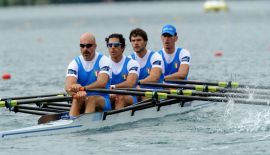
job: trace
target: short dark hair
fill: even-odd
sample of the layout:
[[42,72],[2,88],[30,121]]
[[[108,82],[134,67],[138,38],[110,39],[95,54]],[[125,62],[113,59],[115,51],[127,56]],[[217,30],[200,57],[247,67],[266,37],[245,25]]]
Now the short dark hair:
[[137,28],[133,29],[130,33],[129,39],[131,42],[131,37],[141,36],[144,40],[144,41],[148,41],[147,33],[143,30],[139,28]]
[[116,33],[114,33],[110,35],[106,38],[105,39],[107,45],[108,43],[110,38],[118,38],[121,44],[122,49],[123,48],[127,45],[125,45],[125,39],[122,34]]

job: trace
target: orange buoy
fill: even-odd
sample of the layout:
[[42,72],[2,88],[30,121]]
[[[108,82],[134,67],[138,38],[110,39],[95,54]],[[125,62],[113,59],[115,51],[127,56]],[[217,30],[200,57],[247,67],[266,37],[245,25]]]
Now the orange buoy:
[[9,80],[11,77],[11,75],[7,73],[5,73],[2,75],[2,79],[5,80]]
[[216,51],[214,55],[217,57],[219,57],[223,56],[223,52],[221,51]]

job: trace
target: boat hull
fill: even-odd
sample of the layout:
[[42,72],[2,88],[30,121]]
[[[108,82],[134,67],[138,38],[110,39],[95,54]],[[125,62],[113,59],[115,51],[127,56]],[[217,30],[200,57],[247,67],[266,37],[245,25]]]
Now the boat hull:
[[90,129],[98,129],[115,125],[138,121],[143,119],[156,118],[163,117],[167,115],[181,113],[185,113],[190,111],[199,109],[213,105],[213,103],[204,101],[194,101],[190,102],[186,102],[183,107],[180,103],[163,106],[154,106],[149,108],[137,110],[130,110],[109,115],[105,112],[98,112],[94,113],[84,114],[73,120],[59,120],[47,123],[25,128],[7,131],[0,132],[0,136],[2,139],[13,138],[25,137],[34,136],[48,135],[69,133],[82,131]]

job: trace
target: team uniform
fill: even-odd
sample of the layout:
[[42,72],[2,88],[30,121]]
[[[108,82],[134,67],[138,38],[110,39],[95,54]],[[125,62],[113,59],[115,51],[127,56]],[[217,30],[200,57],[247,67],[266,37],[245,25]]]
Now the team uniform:
[[[165,70],[165,71],[164,75],[166,76],[174,73],[178,71],[181,64],[190,64],[190,61],[191,57],[190,52],[185,49],[181,48],[176,48],[175,52],[172,54],[167,54],[163,49],[159,51],[159,55],[160,53],[164,62]],[[185,78],[186,81],[188,76],[188,74]]]
[[[125,81],[128,75],[128,74],[133,73],[137,74],[139,78],[140,67],[138,62],[132,59],[125,56],[124,55],[121,61],[117,63],[111,60],[112,70],[112,76],[111,85],[115,85],[121,83]],[[137,103],[137,98],[135,97],[133,97],[133,103]],[[133,87],[135,88],[137,84]]]
[[[151,68],[157,67],[162,69],[162,72],[160,77],[158,83],[163,83],[164,77],[164,71],[165,73],[164,67],[164,63],[162,58],[160,54],[156,52],[148,50],[147,51],[147,52],[143,58],[138,57],[136,54],[136,53],[131,54],[130,57],[131,58],[137,61],[140,65],[141,69],[140,68],[139,80],[145,79],[148,75],[149,76]],[[157,89],[159,88],[157,87],[143,86],[139,86],[142,88]]]
[[[85,61],[82,55],[81,55],[77,57],[69,64],[66,77],[67,76],[72,76],[77,78],[77,83],[83,86],[85,86],[91,84],[97,80],[98,74],[103,73],[107,74],[110,78],[111,80],[111,66],[107,63],[110,61],[108,57],[103,55],[100,53],[96,52],[94,57],[92,61]],[[87,92],[87,96],[91,96],[96,95],[103,96],[105,100],[105,104],[104,111],[111,110],[111,106],[110,102],[109,95],[107,94],[92,92]],[[109,81],[106,85],[105,89],[110,89],[110,79]]]

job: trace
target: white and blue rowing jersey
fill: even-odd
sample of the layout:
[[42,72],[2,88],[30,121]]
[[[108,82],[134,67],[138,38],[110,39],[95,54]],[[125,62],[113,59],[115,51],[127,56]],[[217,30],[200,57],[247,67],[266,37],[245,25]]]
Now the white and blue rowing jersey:
[[[96,81],[99,74],[104,73],[108,75],[111,80],[111,67],[108,62],[109,62],[109,58],[97,52],[96,51],[94,59],[90,61],[85,61],[82,55],[81,55],[77,57],[69,64],[66,77],[67,76],[72,76],[77,78],[77,83],[83,86],[85,86],[93,83]],[[88,97],[89,96],[94,95],[99,95],[109,99],[109,95],[107,94],[92,92],[87,92]],[[110,88],[110,82],[111,81],[109,80],[105,88],[108,89]]]
[[[167,54],[163,49],[159,51],[159,55],[160,53],[164,62],[165,70],[165,71],[164,75],[166,76],[177,72],[178,71],[181,64],[190,64],[190,61],[191,57],[189,51],[185,50],[187,49],[180,48],[176,48],[175,52],[172,54]],[[185,81],[187,79],[188,75],[185,77]]]
[[[149,76],[151,69],[155,67],[161,68],[162,72],[160,77],[158,83],[163,83],[164,77],[164,63],[162,58],[160,54],[156,52],[148,50],[144,57],[142,58],[139,57],[134,53],[130,55],[131,58],[138,61],[140,65],[141,69],[140,68],[139,80],[145,79],[145,78]],[[140,86],[141,88],[158,89],[160,88],[147,86]]]
[[[133,73],[137,74],[138,78],[139,76],[140,67],[138,62],[132,59],[125,56],[123,56],[122,60],[119,61],[121,62],[117,62],[117,63],[111,60],[112,66],[112,76],[111,85],[115,85],[121,83],[125,81],[128,75],[128,74]],[[137,84],[137,82],[135,86],[134,84],[134,88],[135,88]]]

